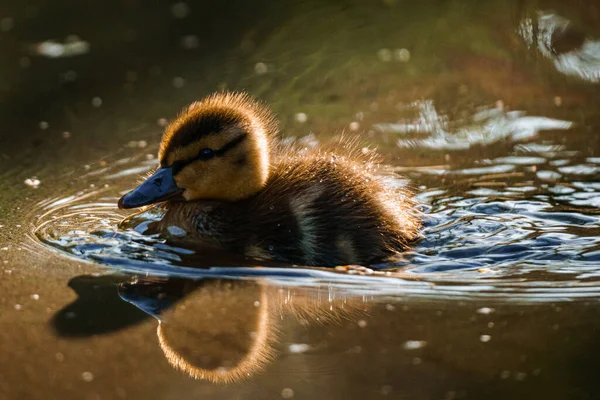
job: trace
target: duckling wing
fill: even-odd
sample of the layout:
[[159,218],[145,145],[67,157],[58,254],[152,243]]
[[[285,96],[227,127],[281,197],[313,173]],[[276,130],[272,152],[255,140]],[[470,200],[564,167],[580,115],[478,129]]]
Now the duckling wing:
[[320,156],[305,160],[289,160],[276,166],[266,187],[247,202],[245,215],[239,218],[239,226],[247,226],[248,232],[242,240],[244,251],[247,255],[273,259],[294,264],[328,266],[347,264],[361,264],[379,261],[404,250],[417,233],[418,223],[415,215],[410,211],[412,204],[409,199],[386,187],[378,177],[373,175],[359,164],[341,158]]

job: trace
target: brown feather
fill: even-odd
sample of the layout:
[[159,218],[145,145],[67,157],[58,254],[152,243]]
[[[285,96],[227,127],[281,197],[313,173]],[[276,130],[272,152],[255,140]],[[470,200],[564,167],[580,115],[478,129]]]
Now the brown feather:
[[420,220],[411,191],[394,189],[386,185],[382,176],[391,174],[372,151],[365,153],[351,140],[342,140],[335,147],[335,151],[304,148],[279,143],[275,138],[276,122],[269,110],[244,94],[219,93],[190,106],[166,130],[158,155],[164,167],[182,159],[192,158],[201,148],[222,146],[241,134],[248,135],[249,139],[216,160],[194,162],[175,176],[178,185],[185,189],[186,202],[171,202],[165,215],[155,228],[167,235],[169,226],[177,226],[187,232],[187,237],[171,239],[216,247],[244,254],[253,258],[271,259],[292,264],[329,266],[345,264],[370,264],[402,254],[418,236]]

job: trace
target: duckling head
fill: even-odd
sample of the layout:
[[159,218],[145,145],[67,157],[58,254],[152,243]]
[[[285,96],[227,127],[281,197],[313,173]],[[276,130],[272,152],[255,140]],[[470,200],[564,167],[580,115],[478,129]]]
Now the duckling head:
[[119,201],[119,208],[133,208],[168,200],[177,197],[186,201],[209,200],[235,201],[251,196],[263,188],[268,178],[269,170],[269,138],[276,133],[277,127],[274,117],[267,108],[243,93],[218,93],[190,105],[166,128],[161,142],[158,156],[160,163],[160,168],[137,188],[123,196]]

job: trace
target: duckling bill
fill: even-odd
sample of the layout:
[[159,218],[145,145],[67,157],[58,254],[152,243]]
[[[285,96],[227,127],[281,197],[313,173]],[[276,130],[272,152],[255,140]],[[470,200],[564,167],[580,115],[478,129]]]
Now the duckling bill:
[[188,107],[165,129],[158,155],[160,167],[151,177],[119,200],[119,208],[134,208],[159,203],[167,210],[164,216],[152,229],[169,237],[169,228],[176,226],[186,234],[183,240],[244,255],[248,257],[300,265],[329,266],[348,264],[370,264],[384,261],[399,255],[408,248],[417,237],[420,224],[410,193],[386,186],[378,174],[381,166],[351,149],[338,154],[316,149],[312,150],[287,147],[277,142],[277,123],[269,109],[243,93],[217,93]]

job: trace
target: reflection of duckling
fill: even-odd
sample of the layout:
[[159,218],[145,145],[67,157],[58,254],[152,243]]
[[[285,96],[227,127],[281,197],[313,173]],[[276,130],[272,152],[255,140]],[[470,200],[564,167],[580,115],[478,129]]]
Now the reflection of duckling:
[[376,163],[352,153],[341,155],[315,150],[302,153],[296,149],[284,148],[273,143],[277,128],[271,112],[244,94],[221,93],[192,104],[166,129],[159,151],[160,168],[141,185],[121,198],[118,207],[131,208],[166,201],[167,212],[155,228],[158,232],[174,234],[192,242],[242,253],[246,256],[296,264],[330,266],[334,265],[370,263],[384,260],[406,249],[417,235],[419,221],[412,209],[413,201],[404,193],[386,187],[376,175]]
[[268,286],[256,281],[211,279],[189,280],[174,278],[146,278],[130,283],[122,283],[119,289],[120,297],[160,320],[157,331],[159,345],[170,365],[196,379],[204,379],[216,383],[229,383],[245,379],[264,369],[274,358],[276,345],[280,335],[279,321],[289,314],[298,318],[305,324],[338,322],[345,319],[354,319],[365,313],[367,306],[359,296],[331,296],[331,288],[326,286],[327,294],[322,293],[323,288],[315,287],[282,289],[275,286]]
[[270,320],[269,306],[263,286],[252,282],[210,281],[210,284],[199,286],[196,291],[161,315],[161,321],[157,329],[159,344],[170,364],[174,367],[197,379],[204,379],[217,383],[227,383],[246,378],[264,367],[272,358],[274,352],[270,346],[276,335]]

